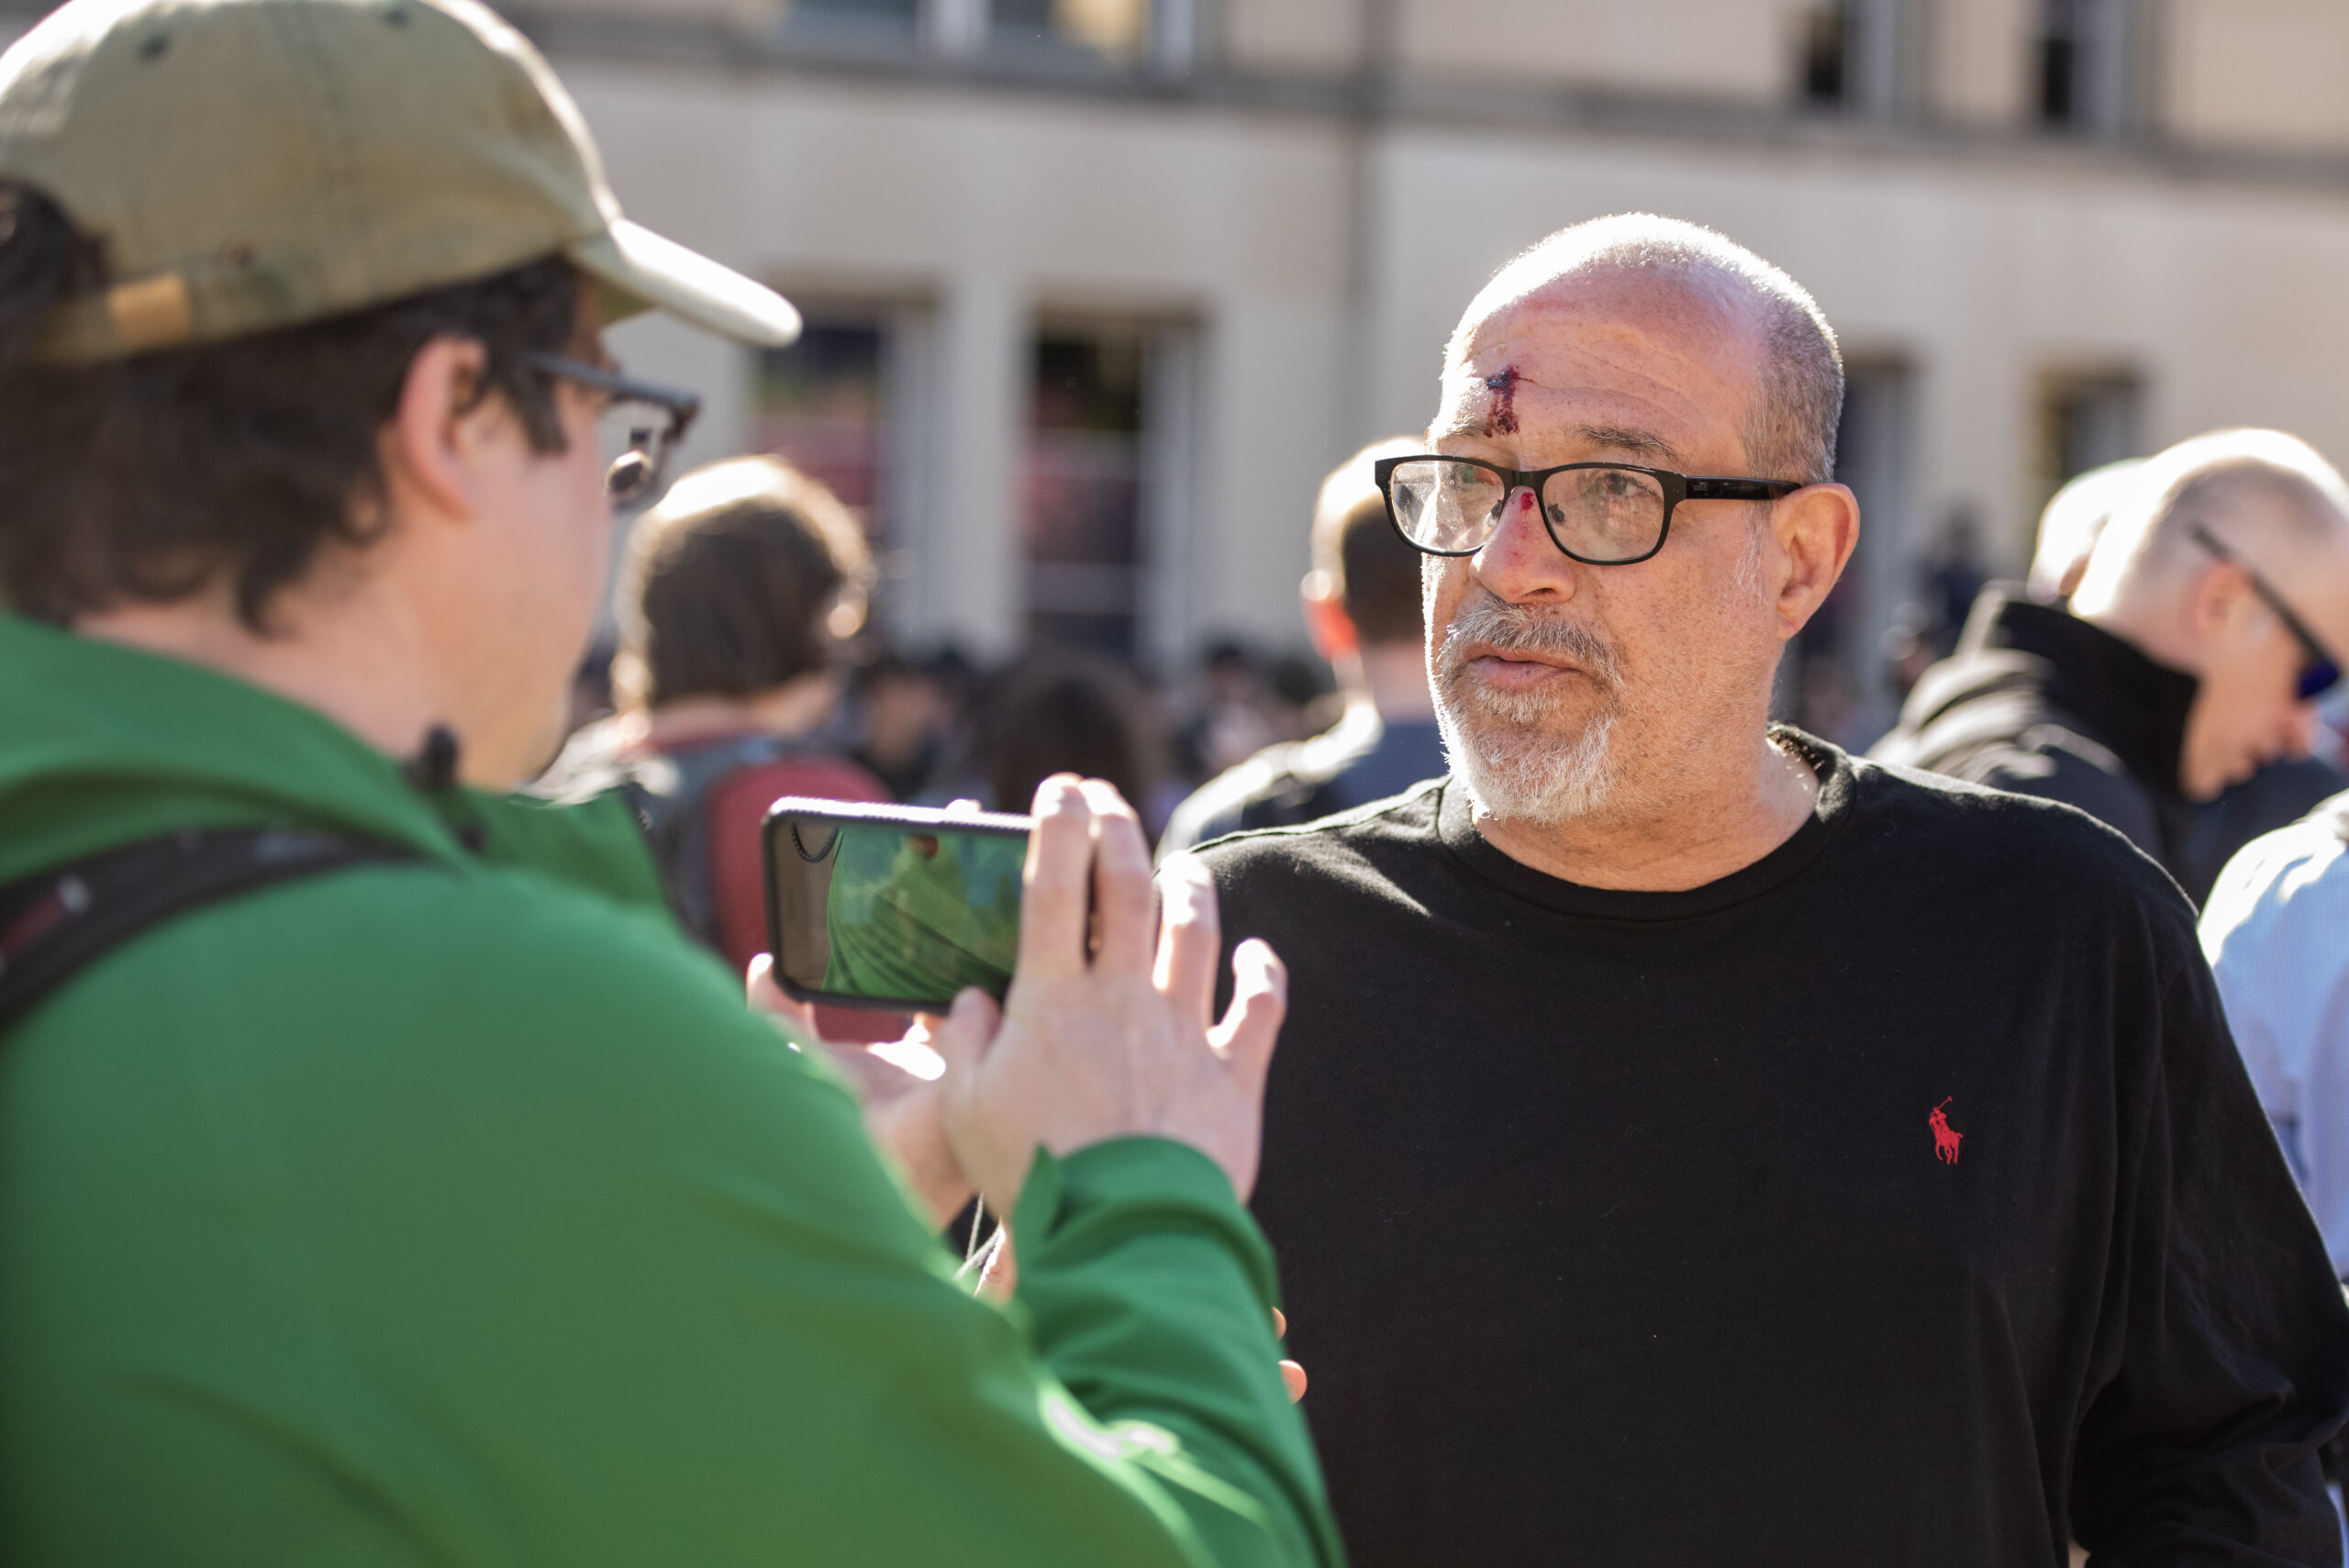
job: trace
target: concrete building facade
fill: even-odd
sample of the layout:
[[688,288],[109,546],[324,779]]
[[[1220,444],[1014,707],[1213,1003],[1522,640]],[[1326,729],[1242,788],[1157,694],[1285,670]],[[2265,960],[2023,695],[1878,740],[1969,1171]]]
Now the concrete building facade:
[[1470,295],[1511,254],[1563,224],[1618,210],[1650,209],[1715,226],[1793,272],[1836,322],[1854,372],[1842,462],[1865,507],[1863,554],[1810,655],[1837,673],[1854,733],[1881,719],[1887,695],[1876,649],[1939,554],[1970,534],[1987,567],[2018,569],[2041,501],[2067,473],[2220,424],[2276,424],[2349,458],[2349,341],[2335,293],[2349,265],[2349,17],[2332,0],[538,0],[517,13],[579,96],[631,213],[791,292],[818,327],[804,348],[769,362],[655,321],[628,326],[617,341],[632,368],[710,395],[691,457],[775,445],[812,462],[868,510],[889,562],[885,611],[895,636],[996,657],[1036,638],[1088,642],[1171,670],[1217,633],[1294,645],[1307,509],[1321,473],[1365,439],[1422,427],[1432,412],[1440,347]]

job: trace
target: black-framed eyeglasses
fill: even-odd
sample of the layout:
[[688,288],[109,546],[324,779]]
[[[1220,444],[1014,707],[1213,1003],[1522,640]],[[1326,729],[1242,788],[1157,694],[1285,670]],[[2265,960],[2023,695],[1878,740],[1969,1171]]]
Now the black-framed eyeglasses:
[[615,502],[625,503],[648,495],[659,485],[671,455],[699,412],[701,399],[694,394],[637,380],[614,370],[548,352],[531,352],[526,361],[543,373],[607,394],[598,417],[599,448],[605,461],[607,490]]
[[2342,680],[2341,665],[2261,573],[2222,542],[2199,522],[2189,525],[2190,537],[2214,558],[2241,569],[2253,591],[2278,618],[2300,646],[2305,659],[2296,687],[2299,700],[2310,701],[2333,688]]
[[1557,549],[1575,561],[1592,565],[1631,564],[1647,560],[1662,550],[1676,506],[1689,500],[1772,501],[1803,487],[1796,481],[1688,475],[1644,466],[1605,462],[1574,462],[1535,471],[1517,471],[1479,460],[1423,454],[1377,460],[1373,469],[1391,522],[1404,540],[1426,554],[1468,556],[1482,549],[1498,528],[1510,497],[1522,488],[1535,495],[1545,528]]

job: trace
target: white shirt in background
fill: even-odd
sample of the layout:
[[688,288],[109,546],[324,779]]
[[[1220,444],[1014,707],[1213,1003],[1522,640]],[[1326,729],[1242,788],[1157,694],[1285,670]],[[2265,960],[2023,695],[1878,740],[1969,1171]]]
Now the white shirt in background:
[[2228,1020],[2255,1089],[2317,1220],[2337,1274],[2349,1277],[2349,793],[2327,801],[2301,821],[2255,840],[2228,862],[2210,895],[2200,926],[2201,942],[2216,974]]

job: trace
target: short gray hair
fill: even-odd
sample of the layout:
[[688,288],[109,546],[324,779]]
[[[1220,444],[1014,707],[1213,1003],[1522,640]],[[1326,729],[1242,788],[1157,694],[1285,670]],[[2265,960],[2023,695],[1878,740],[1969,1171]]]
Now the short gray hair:
[[1823,483],[1832,479],[1845,376],[1836,333],[1809,293],[1787,272],[1713,229],[1653,214],[1630,213],[1593,219],[1555,231],[1506,264],[1473,300],[1447,347],[1446,368],[1464,364],[1475,327],[1499,307],[1553,280],[1582,272],[1642,272],[1680,284],[1725,306],[1751,311],[1756,322],[1762,382],[1743,437],[1757,476]]
[[2349,486],[2332,465],[2301,439],[2273,429],[2240,428],[2210,432],[2176,444],[2147,461],[2132,476],[2090,554],[2075,601],[2086,610],[2109,606],[2171,575],[2198,558],[2190,533],[2195,525],[2211,524],[2230,545],[2238,545],[2229,516],[2243,496],[2264,495],[2284,501],[2283,526],[2302,539],[2312,541],[2336,535],[2349,514]]

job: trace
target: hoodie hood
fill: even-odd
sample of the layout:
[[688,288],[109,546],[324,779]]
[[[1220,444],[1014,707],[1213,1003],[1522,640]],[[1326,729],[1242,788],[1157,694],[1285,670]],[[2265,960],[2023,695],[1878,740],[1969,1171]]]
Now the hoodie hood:
[[658,882],[630,813],[616,796],[564,807],[460,788],[424,792],[399,765],[318,711],[196,664],[0,614],[0,883],[105,849],[189,827],[299,825],[389,842],[453,868],[477,862],[527,865],[628,903],[661,902]]

